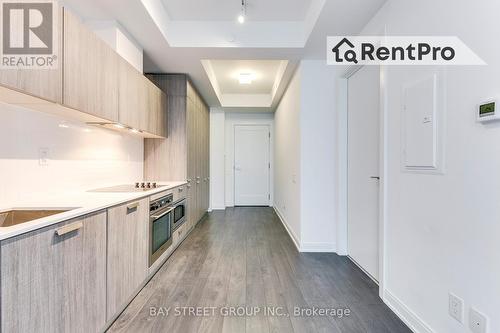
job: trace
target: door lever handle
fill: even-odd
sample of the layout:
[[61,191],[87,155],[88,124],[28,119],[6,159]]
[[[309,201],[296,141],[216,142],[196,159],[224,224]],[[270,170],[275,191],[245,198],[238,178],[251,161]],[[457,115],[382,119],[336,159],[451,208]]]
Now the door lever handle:
[[372,176],[369,178],[374,179],[380,180],[380,177],[378,176]]

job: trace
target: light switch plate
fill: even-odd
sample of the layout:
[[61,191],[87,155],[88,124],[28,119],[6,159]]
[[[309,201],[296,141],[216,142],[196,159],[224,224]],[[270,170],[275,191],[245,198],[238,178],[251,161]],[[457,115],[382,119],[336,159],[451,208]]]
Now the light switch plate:
[[455,295],[451,293],[449,293],[449,315],[458,321],[458,322],[463,323],[464,311],[464,302],[462,299]]
[[487,333],[488,331],[488,320],[486,316],[473,308],[470,309],[469,318],[469,326],[472,332],[475,333]]
[[49,162],[49,149],[47,148],[39,148],[39,165],[42,166],[48,166]]

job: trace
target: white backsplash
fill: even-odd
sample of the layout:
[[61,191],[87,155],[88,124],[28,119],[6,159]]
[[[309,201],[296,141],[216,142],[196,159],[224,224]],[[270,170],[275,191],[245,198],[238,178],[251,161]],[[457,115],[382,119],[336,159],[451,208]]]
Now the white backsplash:
[[[0,103],[0,207],[22,205],[22,201],[43,196],[85,190],[124,183],[132,183],[143,179],[143,139],[136,137],[71,121],[43,113]],[[41,150],[48,150],[47,165],[42,165],[40,160]]]

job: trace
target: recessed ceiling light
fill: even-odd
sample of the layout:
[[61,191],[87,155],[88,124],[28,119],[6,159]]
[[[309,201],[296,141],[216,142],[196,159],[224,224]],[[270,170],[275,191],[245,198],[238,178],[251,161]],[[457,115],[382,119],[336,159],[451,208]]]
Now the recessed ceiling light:
[[241,14],[241,15],[238,16],[238,21],[241,25],[242,24],[245,22],[245,16]]
[[63,128],[69,128],[69,127],[66,123],[62,123],[58,125],[58,127]]
[[254,78],[253,74],[251,73],[240,73],[238,79],[240,84],[251,84]]

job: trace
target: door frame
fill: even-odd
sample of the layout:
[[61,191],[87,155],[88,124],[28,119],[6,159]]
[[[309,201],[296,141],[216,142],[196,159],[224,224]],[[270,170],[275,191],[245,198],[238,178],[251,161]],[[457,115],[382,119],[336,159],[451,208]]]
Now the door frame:
[[[385,297],[386,266],[387,256],[385,243],[386,235],[385,231],[388,220],[387,212],[388,188],[387,178],[388,170],[388,128],[387,124],[388,114],[387,87],[387,66],[379,65],[380,78],[379,83],[379,174],[380,178],[379,195],[379,279],[379,295],[384,301]],[[344,129],[339,131],[341,137],[339,138],[342,148],[339,152],[341,164],[339,178],[345,177],[345,182],[340,182],[341,186],[340,191],[345,200],[339,204],[340,215],[338,231],[340,237],[344,238],[345,248],[341,249],[339,254],[348,255],[347,251],[348,227],[348,182],[347,178],[348,166],[348,141],[347,137],[348,133],[348,79],[364,66],[350,66],[343,76],[345,92],[345,104],[343,117],[339,123]]]
[[[271,166],[271,129],[268,124],[234,124],[233,129],[234,140],[233,149],[234,149],[233,154],[233,197],[233,201],[236,207],[236,174],[235,170],[236,160],[236,131],[237,127],[267,127],[269,135],[268,146],[269,165]],[[268,186],[268,195],[267,206],[271,206],[271,167],[269,167],[268,170],[267,184]]]
[[270,143],[270,162],[271,164],[269,184],[270,188],[270,195],[269,206],[273,208],[274,198],[274,132],[274,115],[269,113],[259,113],[255,114],[243,113],[231,113],[226,114],[225,129],[226,132],[225,139],[225,203],[226,207],[234,207],[235,189],[234,158],[234,140],[235,126],[239,125],[250,126],[254,125],[255,126],[268,125],[271,134]]

